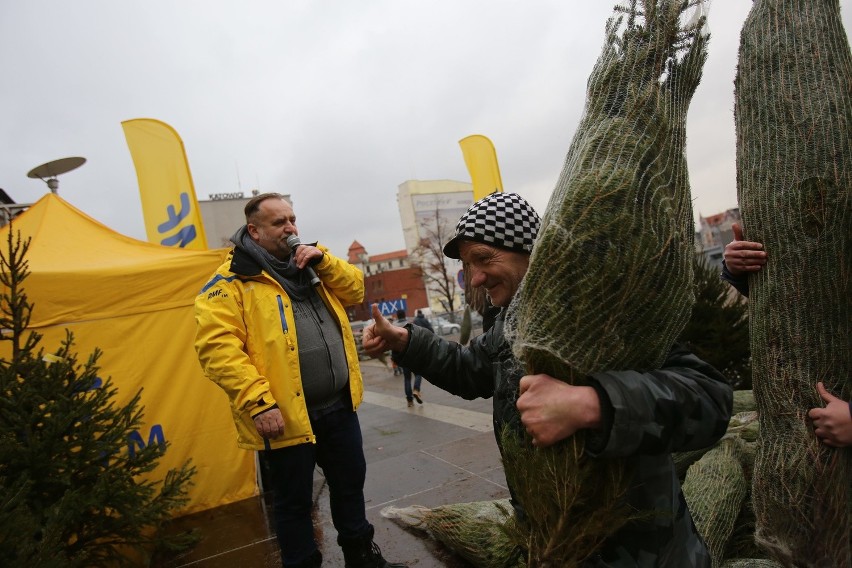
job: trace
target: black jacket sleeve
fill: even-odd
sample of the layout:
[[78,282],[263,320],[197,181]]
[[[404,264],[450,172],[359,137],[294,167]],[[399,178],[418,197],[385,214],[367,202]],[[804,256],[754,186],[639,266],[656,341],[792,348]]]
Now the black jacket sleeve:
[[392,358],[400,365],[422,375],[431,383],[448,392],[469,400],[477,398],[489,398],[494,395],[495,381],[494,370],[492,362],[495,358],[495,339],[490,332],[481,335],[471,341],[468,347],[463,346],[456,342],[449,341],[419,326],[407,325],[410,335],[409,345],[404,352],[394,352]]
[[747,275],[734,276],[730,272],[726,265],[724,259],[722,262],[722,271],[719,278],[728,282],[739,292],[744,296],[749,297],[749,284]]
[[603,414],[604,422],[602,433],[587,449],[591,455],[602,457],[623,457],[638,454],[650,455],[699,449],[714,444],[725,433],[732,412],[733,390],[718,371],[676,343],[661,368],[644,373],[633,371],[610,371],[592,374],[591,381],[597,390],[606,392],[601,402],[610,405]]

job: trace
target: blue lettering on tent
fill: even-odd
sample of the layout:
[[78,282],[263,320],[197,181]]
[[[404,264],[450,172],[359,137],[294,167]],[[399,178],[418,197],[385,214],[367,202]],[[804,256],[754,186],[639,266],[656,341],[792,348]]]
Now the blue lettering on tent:
[[[189,194],[185,192],[180,192],[180,212],[178,212],[172,204],[168,205],[166,211],[168,219],[156,227],[159,233],[164,234],[178,227],[181,221],[189,216],[191,210]],[[166,246],[172,246],[177,245],[182,248],[193,241],[197,237],[197,232],[193,223],[188,226],[181,228],[177,234],[164,238],[160,243]]]
[[[131,458],[135,457],[137,451],[143,450],[146,446],[141,434],[137,429],[128,436],[128,447],[129,455]],[[148,439],[147,444],[149,446],[156,443],[164,450],[166,441],[162,426],[161,424],[155,424],[151,429]]]

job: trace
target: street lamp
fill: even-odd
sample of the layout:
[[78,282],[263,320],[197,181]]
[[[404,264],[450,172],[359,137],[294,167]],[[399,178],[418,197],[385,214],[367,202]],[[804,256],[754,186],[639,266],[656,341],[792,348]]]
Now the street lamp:
[[86,159],[82,157],[69,157],[52,161],[33,168],[27,175],[29,178],[40,179],[45,182],[52,193],[56,194],[58,189],[59,184],[57,176],[75,169],[86,163]]

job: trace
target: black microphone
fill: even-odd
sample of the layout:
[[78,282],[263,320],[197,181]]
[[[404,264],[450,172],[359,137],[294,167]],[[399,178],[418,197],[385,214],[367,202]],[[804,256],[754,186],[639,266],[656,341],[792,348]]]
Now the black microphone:
[[[319,278],[314,270],[310,265],[306,265],[304,269],[307,273],[313,286],[318,286],[321,282]],[[299,236],[292,234],[287,237],[286,241],[291,250],[295,252],[296,248],[302,245]]]

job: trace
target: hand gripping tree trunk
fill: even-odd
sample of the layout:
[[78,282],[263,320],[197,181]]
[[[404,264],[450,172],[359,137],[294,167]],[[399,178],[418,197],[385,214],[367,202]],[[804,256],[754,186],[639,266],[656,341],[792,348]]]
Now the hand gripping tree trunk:
[[852,472],[849,449],[835,450],[820,444],[807,420],[807,409],[821,405],[814,385],[821,380],[836,394],[849,400],[852,365],[852,213],[849,200],[852,176],[852,59],[837,0],[756,0],[742,30],[738,74],[735,84],[738,190],[747,239],[764,243],[768,256],[768,266],[750,279],[750,313],[754,392],[761,421],[760,442],[752,483],[758,542],[776,560],[785,566],[850,566]]

